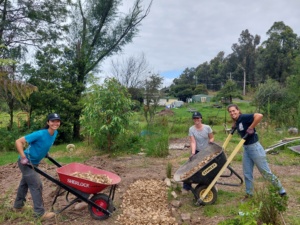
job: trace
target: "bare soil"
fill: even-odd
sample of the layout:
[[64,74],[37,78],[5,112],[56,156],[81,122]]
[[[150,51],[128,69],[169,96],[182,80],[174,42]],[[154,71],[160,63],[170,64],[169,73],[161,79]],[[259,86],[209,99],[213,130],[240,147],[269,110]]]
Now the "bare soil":
[[[46,225],[55,224],[89,225],[100,224],[106,225],[119,224],[117,219],[121,217],[124,210],[121,206],[126,192],[133,183],[142,180],[156,180],[163,181],[166,177],[166,170],[168,162],[172,164],[173,175],[180,166],[187,158],[189,150],[188,138],[171,140],[169,145],[176,146],[186,146],[182,149],[170,149],[170,155],[165,158],[150,158],[143,155],[136,155],[125,157],[111,158],[106,155],[102,156],[95,156],[84,162],[84,164],[112,172],[120,176],[121,180],[117,187],[115,196],[113,203],[116,208],[112,216],[105,220],[96,220],[92,218],[87,208],[79,211],[74,210],[74,205],[60,213],[55,218],[41,223]],[[191,224],[214,225],[227,218],[221,215],[210,217],[204,214],[204,206],[198,207],[194,206],[194,199],[192,194],[183,195],[177,190],[177,200],[181,201],[181,207],[176,207],[172,206],[170,200],[167,206],[171,217],[175,218],[176,222],[167,224]],[[289,204],[287,212],[284,213],[283,217],[294,214],[300,211],[299,198],[296,194],[300,192],[300,187],[299,166],[284,166],[270,165],[272,170],[280,179],[289,194]],[[8,213],[12,206],[21,176],[19,169],[16,163],[11,164],[0,167],[0,187],[2,191],[0,197],[1,204],[0,213]],[[54,198],[57,185],[42,176],[44,187],[43,197],[46,209],[50,210]],[[233,204],[237,204],[239,200],[244,194],[244,185],[237,187],[217,185],[218,190],[223,190],[232,193],[236,196],[236,201],[227,202],[224,198],[214,204],[223,204],[224,207],[229,207]],[[28,224],[28,217],[24,217],[22,213],[18,213],[16,217],[7,216],[6,220],[3,224],[7,225]],[[39,168],[57,179],[56,166],[42,162]],[[59,196],[53,208],[58,209],[67,204],[65,196]],[[241,162],[233,162],[232,166],[236,172],[242,176]],[[259,186],[263,182],[260,174],[255,169],[255,179]],[[181,216],[182,213],[190,213],[191,219],[183,223]],[[237,183],[236,178],[225,178],[225,182]],[[32,202],[29,192],[27,204],[31,206]],[[109,187],[102,191],[108,195]],[[138,225],[138,223],[130,222],[129,224]],[[131,190],[132,195],[138,194]],[[272,157],[281,157],[277,155]],[[179,188],[182,185],[178,184]]]

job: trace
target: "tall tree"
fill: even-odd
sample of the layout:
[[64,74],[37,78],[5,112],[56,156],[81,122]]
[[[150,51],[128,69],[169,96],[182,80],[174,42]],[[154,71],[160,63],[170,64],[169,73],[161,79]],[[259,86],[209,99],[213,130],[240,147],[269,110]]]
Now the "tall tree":
[[148,77],[145,81],[144,85],[145,89],[144,96],[145,96],[144,115],[148,125],[149,126],[153,121],[156,109],[157,109],[159,100],[162,96],[162,94],[159,90],[160,86],[161,87],[163,80],[163,78],[156,74],[152,74],[152,75]]
[[281,83],[285,83],[286,79],[291,73],[291,66],[297,54],[297,50],[300,48],[299,41],[297,36],[290,27],[286,25],[282,22],[275,22],[272,27],[268,30],[267,35],[270,37],[262,43],[262,48],[260,48],[260,54],[258,72],[265,77],[269,77]]
[[64,27],[65,16],[67,15],[67,6],[70,2],[70,0],[50,0],[28,1],[20,1],[2,0],[0,3],[0,43],[12,49],[17,48],[20,46],[25,47],[29,45],[38,46],[49,41],[56,41],[62,34],[62,30]]
[[[51,41],[56,42],[62,35],[61,31],[65,29],[64,25],[65,17],[67,14],[67,10],[66,6],[71,0],[51,0],[29,1],[24,1],[0,0],[0,45],[5,46],[5,48],[0,48],[0,58],[9,60],[10,59],[15,61],[14,65],[9,65],[9,70],[5,69],[3,70],[7,75],[1,78],[4,83],[8,84],[15,89],[13,93],[13,89],[6,89],[6,100],[9,105],[9,107],[11,118],[11,123],[12,125],[14,106],[18,103],[26,101],[28,96],[20,95],[18,97],[16,90],[23,90],[18,94],[25,93],[30,93],[37,88],[25,82],[27,80],[18,72],[18,65],[25,58],[23,58],[29,46],[39,47]],[[34,47],[29,50],[33,51]]]
[[[12,130],[14,115],[15,104],[22,105],[28,99],[32,92],[37,91],[37,87],[35,86],[20,80],[17,80],[15,75],[16,61],[9,59],[4,59],[0,56],[0,99],[4,100],[8,107],[8,112],[10,116],[10,120],[8,128]],[[3,52],[3,49],[8,49],[5,47],[0,45],[1,52]]]
[[243,31],[242,32],[239,39],[239,43],[232,44],[232,48],[233,52],[230,57],[235,57],[237,62],[236,69],[240,71],[238,74],[240,74],[236,81],[243,83],[244,89],[244,95],[245,93],[245,87],[246,83],[249,83],[252,87],[256,86],[257,82],[256,83],[255,68],[256,54],[257,48],[260,42],[260,36],[256,35],[255,36],[251,35],[249,31],[247,29]]
[[141,88],[145,79],[149,74],[149,66],[144,54],[145,53],[141,53],[140,55],[136,57],[132,56],[126,59],[124,59],[120,62],[119,60],[111,60],[112,76],[115,78],[123,85],[128,88]]
[[144,11],[141,5],[143,0],[136,0],[133,5],[132,9],[124,16],[118,15],[118,7],[121,2],[120,0],[93,0],[89,1],[77,0],[77,4],[73,11],[71,31],[68,41],[73,58],[74,72],[68,76],[74,76],[76,81],[73,88],[77,97],[72,104],[77,106],[77,109],[73,112],[76,120],[73,127],[73,135],[75,139],[80,137],[80,126],[79,119],[81,115],[82,107],[80,101],[82,94],[85,90],[86,80],[89,73],[93,71],[97,71],[97,65],[107,57],[119,52],[126,44],[130,43],[138,31],[138,27],[144,18],[149,14],[152,1]]

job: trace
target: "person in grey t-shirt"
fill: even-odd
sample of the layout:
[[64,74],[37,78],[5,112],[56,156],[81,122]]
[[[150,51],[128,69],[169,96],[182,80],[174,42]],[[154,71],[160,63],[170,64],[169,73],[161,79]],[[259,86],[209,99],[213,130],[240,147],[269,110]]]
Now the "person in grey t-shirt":
[[[189,128],[189,133],[191,150],[191,154],[190,158],[192,157],[200,151],[205,149],[208,145],[208,144],[213,142],[214,141],[214,137],[212,129],[209,125],[202,124],[202,117],[201,113],[197,112],[194,112],[192,116],[193,122],[194,120],[194,125]],[[183,183],[183,189],[187,191],[191,190],[191,184],[185,183]]]

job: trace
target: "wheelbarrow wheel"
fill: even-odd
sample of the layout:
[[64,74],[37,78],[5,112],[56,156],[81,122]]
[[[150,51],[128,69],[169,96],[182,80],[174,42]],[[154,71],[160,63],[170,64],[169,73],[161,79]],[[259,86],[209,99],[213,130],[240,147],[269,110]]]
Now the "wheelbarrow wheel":
[[[95,195],[90,199],[90,200],[102,208],[110,212],[113,212],[114,208],[114,206],[111,199],[105,194],[101,194],[103,193]],[[99,220],[104,220],[108,218],[109,216],[100,210],[96,208],[91,205],[88,205],[88,207],[90,214],[94,219]]]
[[[217,198],[217,191],[215,187],[216,186],[213,186],[206,196],[202,202],[201,200],[201,205],[210,205],[216,202]],[[201,197],[201,196],[206,190],[208,186],[206,185],[200,185],[199,183],[195,189],[196,195],[198,199]]]

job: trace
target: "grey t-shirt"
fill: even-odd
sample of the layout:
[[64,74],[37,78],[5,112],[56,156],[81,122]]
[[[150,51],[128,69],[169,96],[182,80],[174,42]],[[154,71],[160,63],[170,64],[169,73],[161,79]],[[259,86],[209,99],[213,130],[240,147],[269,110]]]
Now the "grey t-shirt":
[[193,126],[189,128],[189,136],[194,136],[194,137],[196,141],[196,150],[200,151],[205,149],[208,145],[209,141],[209,139],[208,135],[213,132],[211,127],[209,125],[201,124],[203,125],[203,129],[201,130],[197,130],[193,124]]

